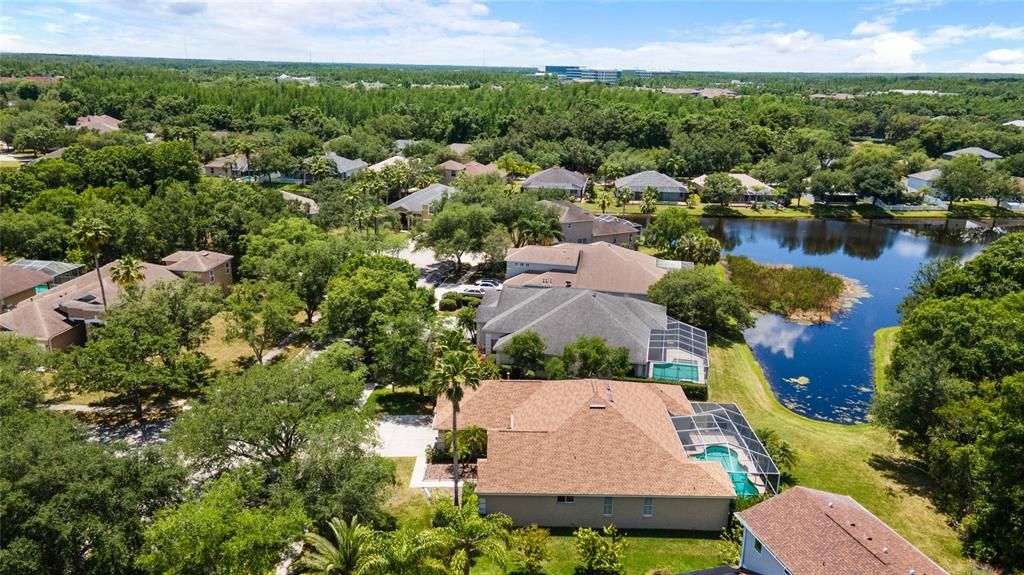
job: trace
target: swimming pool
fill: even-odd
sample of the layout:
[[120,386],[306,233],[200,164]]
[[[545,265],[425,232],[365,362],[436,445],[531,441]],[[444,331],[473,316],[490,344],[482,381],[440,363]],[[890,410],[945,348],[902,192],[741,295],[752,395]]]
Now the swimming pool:
[[693,457],[702,461],[715,461],[721,464],[729,476],[737,495],[743,497],[754,496],[760,493],[756,486],[749,480],[748,471],[739,461],[737,452],[730,448],[723,446],[714,445],[705,448],[704,452]]
[[699,374],[697,365],[692,365],[673,363],[654,363],[652,371],[652,378],[668,381],[680,381],[699,382]]

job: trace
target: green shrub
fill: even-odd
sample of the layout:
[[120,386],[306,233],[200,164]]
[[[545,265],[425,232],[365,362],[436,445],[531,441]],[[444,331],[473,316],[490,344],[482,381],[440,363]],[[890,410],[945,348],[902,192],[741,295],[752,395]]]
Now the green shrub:
[[742,292],[744,300],[752,307],[763,311],[784,314],[789,314],[800,311],[817,312],[828,312],[834,307],[844,290],[844,284],[842,279],[819,268],[807,267],[791,267],[771,266],[759,264],[746,257],[738,256],[727,256],[731,280]]

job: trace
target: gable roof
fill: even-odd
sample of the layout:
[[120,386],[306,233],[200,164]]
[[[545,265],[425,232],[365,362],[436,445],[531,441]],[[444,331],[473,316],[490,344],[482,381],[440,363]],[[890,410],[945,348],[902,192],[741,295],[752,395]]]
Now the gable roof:
[[[591,379],[544,381],[488,380],[474,390],[467,390],[460,404],[459,419],[461,425],[476,425],[488,429],[488,456],[478,462],[478,494],[557,494],[619,496],[703,497],[732,498],[736,495],[722,467],[718,463],[692,460],[685,455],[670,416],[693,414],[693,410],[679,386]],[[442,397],[438,399],[433,422],[435,429],[450,429],[452,405]]]
[[558,213],[559,222],[562,224],[595,221],[595,216],[586,210],[569,201],[563,200],[540,200],[538,203],[545,207],[554,208]]
[[909,179],[912,178],[924,181],[931,182],[936,180],[940,177],[942,173],[942,169],[932,169],[907,175]]
[[183,251],[176,252],[161,259],[166,265],[169,270],[177,272],[207,272],[233,259],[232,255],[224,254],[205,250],[201,251]]
[[653,187],[657,189],[672,188],[677,188],[685,191],[686,185],[662,173],[652,170],[648,170],[619,178],[614,182],[615,188],[628,188],[632,190],[643,190],[649,187]]
[[450,196],[458,190],[447,185],[435,183],[428,186],[394,202],[388,206],[391,210],[404,211],[414,213],[418,213],[422,211],[423,206],[430,205],[439,200],[446,194]]
[[975,155],[987,160],[1002,159],[1001,155],[995,153],[979,147],[973,146],[947,152],[943,154],[943,157],[955,157],[961,155]]
[[464,168],[464,173],[470,176],[476,176],[493,173],[501,174],[503,173],[494,163],[484,164],[474,161],[469,161]]
[[539,334],[545,343],[546,355],[561,355],[565,347],[582,336],[601,337],[610,346],[628,348],[630,364],[643,364],[647,362],[652,330],[667,330],[668,320],[665,307],[634,298],[606,294],[591,290],[560,287],[540,290],[526,288],[508,287],[499,292],[496,300],[485,302],[481,306],[485,310],[478,313],[478,320],[487,319],[482,331],[504,335],[494,343],[494,349],[501,351],[506,343],[516,334],[527,331],[533,331]]
[[924,575],[949,574],[850,497],[802,487],[793,487],[770,499],[738,513],[737,517],[772,554],[795,575],[905,575],[909,573]]
[[[749,192],[759,188],[763,191],[768,192],[773,190],[772,187],[749,175],[744,173],[730,173],[729,175],[740,182],[743,187]],[[704,187],[708,175],[704,174],[692,180],[693,184],[701,188]]]
[[230,166],[239,171],[247,171],[248,167],[248,161],[244,154],[232,154],[219,157],[205,164],[204,163],[204,168],[224,168]]
[[564,243],[553,246],[538,246],[534,245],[508,249],[505,262],[568,266],[576,266],[571,272],[531,272],[521,273],[510,278],[505,282],[505,286],[563,287],[566,281],[571,281],[571,287],[617,293],[646,295],[647,289],[670,270],[685,267],[692,267],[693,263],[659,259],[649,255],[605,242],[596,242],[589,244],[578,244]]
[[47,285],[51,279],[49,275],[40,271],[5,265],[0,267],[0,299],[4,299],[33,288],[39,285]]
[[600,237],[611,235],[632,234],[639,234],[639,226],[614,215],[605,214],[597,216],[593,228],[593,238],[598,242]]
[[372,171],[381,171],[392,165],[401,163],[408,164],[408,159],[401,156],[393,156],[369,166],[366,168]]
[[455,170],[459,171],[464,170],[466,166],[462,163],[453,159],[448,159],[439,166],[446,170]]
[[[13,309],[0,315],[0,327],[37,340],[45,344],[55,337],[74,328],[74,324],[70,322],[62,311],[73,309],[81,316],[102,317],[103,311],[99,280],[94,270],[21,302]],[[143,276],[140,285],[145,287],[161,281],[176,281],[181,278],[164,266],[145,262],[140,265]],[[110,279],[110,270],[120,261],[114,261],[101,267],[100,272],[109,308],[120,304],[123,294],[122,288]]]
[[84,128],[96,130],[100,133],[105,133],[118,130],[120,129],[121,120],[104,114],[105,115],[88,115],[76,118],[76,128]]
[[560,189],[581,190],[586,187],[588,178],[583,174],[560,167],[553,167],[535,173],[524,180],[522,184],[522,188],[553,189]]
[[333,152],[327,152],[324,157],[333,164],[336,170],[340,174],[342,174],[368,167],[368,163],[360,159],[349,159],[341,156]]

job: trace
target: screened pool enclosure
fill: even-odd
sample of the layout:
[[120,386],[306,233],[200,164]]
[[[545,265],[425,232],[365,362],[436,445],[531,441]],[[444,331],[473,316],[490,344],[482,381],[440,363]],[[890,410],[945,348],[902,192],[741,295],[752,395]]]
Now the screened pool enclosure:
[[672,318],[667,317],[667,329],[652,330],[648,347],[648,377],[669,381],[682,381],[706,385],[708,372],[708,354],[707,335],[705,331]]

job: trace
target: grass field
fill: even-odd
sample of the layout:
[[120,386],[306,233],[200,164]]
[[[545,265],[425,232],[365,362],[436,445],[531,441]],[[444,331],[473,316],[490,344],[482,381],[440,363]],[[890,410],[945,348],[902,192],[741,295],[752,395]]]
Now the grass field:
[[896,337],[899,330],[898,326],[878,329],[874,335],[874,349],[873,353],[874,373],[874,380],[876,391],[880,391],[885,389],[887,383],[886,374],[886,370],[891,361],[891,354],[896,341]]
[[418,529],[424,529],[430,527],[431,519],[429,504],[422,490],[409,487],[410,480],[415,461],[413,457],[392,458],[396,466],[396,477],[397,483],[395,491],[385,505],[385,509],[395,516],[400,526]]
[[433,398],[421,394],[418,388],[411,386],[399,386],[394,390],[389,387],[378,387],[371,394],[364,409],[371,413],[382,413],[390,415],[428,415],[432,413],[434,404]]
[[890,435],[884,429],[868,424],[847,426],[808,419],[789,411],[776,400],[750,350],[744,342],[712,347],[710,387],[712,401],[737,403],[755,428],[770,428],[797,449],[800,459],[792,473],[799,485],[850,495],[954,575],[966,572],[970,563],[960,555],[960,545],[955,532],[922,494],[927,481],[902,454]]

